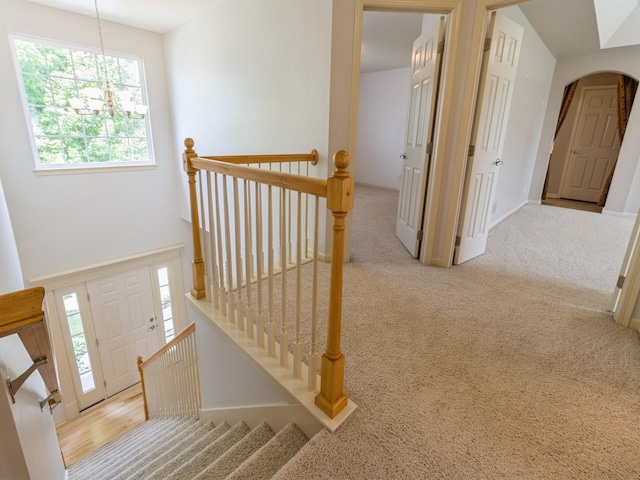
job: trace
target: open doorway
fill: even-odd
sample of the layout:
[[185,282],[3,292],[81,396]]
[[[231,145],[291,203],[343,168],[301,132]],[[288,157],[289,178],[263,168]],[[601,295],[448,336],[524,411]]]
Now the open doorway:
[[[411,230],[406,232],[410,244],[418,244],[407,248],[414,257],[418,256],[419,241],[416,236],[421,227],[425,195],[422,189],[426,188],[428,165],[427,141],[416,142],[409,133],[414,130],[414,137],[424,140],[432,135],[439,64],[427,74],[429,60],[434,64],[440,61],[441,54],[438,35],[444,35],[444,17],[429,14],[392,12],[363,11],[356,149],[358,160],[355,164],[355,179],[359,186],[369,188],[369,195],[377,192],[393,205],[388,209],[390,222],[383,222],[386,228],[396,221],[400,205],[399,198],[412,198],[411,210],[415,212]],[[407,157],[414,157],[415,168],[407,169]],[[412,178],[407,178],[408,170],[418,173]],[[416,45],[416,40],[425,38],[424,44]],[[428,76],[416,80],[417,75]],[[412,188],[407,192],[407,184]]]
[[627,124],[638,85],[637,81],[623,74],[615,72],[604,72],[587,75],[566,86],[561,110],[559,115],[545,182],[541,200],[542,204],[601,213],[606,203]]

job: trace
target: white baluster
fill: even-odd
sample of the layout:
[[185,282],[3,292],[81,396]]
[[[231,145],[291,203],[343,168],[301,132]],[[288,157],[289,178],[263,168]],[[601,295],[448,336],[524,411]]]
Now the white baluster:
[[227,291],[228,313],[228,318],[231,323],[235,323],[235,297],[233,291],[233,274],[231,250],[231,228],[230,223],[227,181],[227,175],[222,175],[223,195],[223,199],[225,222],[225,237],[226,257],[225,259],[227,271]]
[[227,291],[225,287],[224,272],[224,260],[223,239],[221,231],[222,215],[219,198],[219,181],[218,174],[214,173],[215,199],[216,212],[215,219],[215,224],[217,243],[216,248],[217,254],[218,276],[221,309],[223,315],[228,315],[227,295]]
[[317,387],[317,363],[318,359],[317,344],[317,320],[318,298],[318,254],[319,246],[318,242],[319,212],[319,204],[320,200],[318,196],[315,197],[314,226],[313,261],[312,286],[311,321],[311,340],[309,364],[308,387],[310,391],[315,391]]
[[212,302],[215,309],[220,309],[219,288],[217,275],[218,273],[216,262],[216,246],[217,244],[215,235],[214,220],[214,207],[212,193],[211,172],[207,171],[206,175],[207,181],[207,198],[208,214],[209,236],[209,267],[208,269],[210,273],[212,296]]
[[236,273],[236,298],[238,313],[238,317],[237,326],[241,331],[245,331],[245,316],[244,307],[241,292],[243,281],[243,274],[241,248],[241,232],[240,209],[238,186],[238,181],[237,177],[233,177],[234,220],[235,244]]
[[287,202],[286,200],[287,194],[285,190],[281,189],[280,233],[281,251],[281,299],[282,307],[280,351],[280,365],[287,368],[288,360],[288,346],[287,317],[287,287],[286,283],[287,279],[287,246],[288,240],[287,223],[290,219],[286,218],[287,210]]
[[295,336],[294,361],[293,373],[295,378],[301,378],[302,374],[302,366],[303,346],[301,340],[302,299],[302,211],[301,206],[302,196],[301,192],[298,192],[297,199],[297,214],[296,237],[296,319]]
[[253,276],[252,267],[253,262],[252,257],[252,240],[251,217],[251,191],[249,183],[245,179],[244,184],[245,223],[244,221],[245,235],[245,253],[246,285],[246,298],[247,304],[246,313],[247,337],[253,340],[254,336],[253,310],[251,290],[252,292],[252,280]]
[[273,196],[272,187],[270,184],[268,187],[268,355],[275,357],[275,336],[274,301],[274,235],[273,228],[274,224],[273,215]]

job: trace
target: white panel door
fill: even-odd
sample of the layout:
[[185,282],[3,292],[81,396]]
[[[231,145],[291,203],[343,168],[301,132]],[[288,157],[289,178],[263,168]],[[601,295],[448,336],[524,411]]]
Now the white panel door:
[[157,319],[155,314],[149,269],[145,267],[135,270],[87,282],[92,313],[108,397],[139,382],[139,374],[137,368],[137,355],[147,358],[159,348]]
[[597,203],[606,179],[614,166],[620,149],[617,121],[617,86],[585,87],[581,96],[580,109],[576,126],[573,137],[572,146],[567,161],[560,197],[564,198]]
[[414,42],[410,91],[410,101],[405,140],[405,150],[402,156],[403,162],[396,227],[396,235],[413,257],[418,257],[421,238],[420,233],[425,201],[429,156],[427,147],[433,140],[433,128],[437,89],[442,54],[439,45],[443,45],[444,31],[444,16],[439,22],[435,23]]
[[484,54],[482,74],[472,136],[472,144],[475,148],[469,158],[462,202],[462,206],[454,259],[454,264],[459,264],[484,253],[486,248],[491,210],[496,188],[499,166],[503,163],[502,154],[506,129],[524,28],[501,14],[493,12],[489,29],[490,49]]

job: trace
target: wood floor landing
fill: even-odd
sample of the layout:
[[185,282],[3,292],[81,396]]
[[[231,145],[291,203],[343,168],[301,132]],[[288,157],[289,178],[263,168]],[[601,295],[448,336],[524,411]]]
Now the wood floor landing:
[[65,463],[67,467],[91,452],[144,421],[144,409],[140,383],[82,412],[79,417],[61,424],[56,427],[58,438]]

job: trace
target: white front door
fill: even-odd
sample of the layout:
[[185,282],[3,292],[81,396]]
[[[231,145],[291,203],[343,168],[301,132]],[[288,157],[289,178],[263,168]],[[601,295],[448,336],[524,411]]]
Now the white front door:
[[432,25],[413,43],[412,72],[410,91],[410,101],[405,140],[405,150],[402,156],[403,162],[396,227],[396,235],[414,258],[418,257],[421,238],[420,232],[425,201],[429,158],[428,147],[433,141],[433,128],[436,99],[442,52],[444,33],[444,17]]
[[137,367],[137,355],[147,358],[157,351],[159,347],[157,318],[155,313],[150,275],[148,266],[131,271],[87,282],[87,286],[98,345],[108,396],[115,394],[140,381]]
[[614,165],[619,153],[620,146],[617,119],[617,87],[614,85],[602,87],[585,87],[582,93],[577,121],[573,136],[572,146],[567,160],[561,193],[562,198],[598,203],[605,181]]
[[486,249],[492,204],[495,194],[499,166],[503,163],[502,152],[522,40],[523,28],[519,25],[501,14],[493,12],[489,29],[490,49],[484,54],[482,74],[472,136],[473,147],[469,157],[454,259],[454,264],[459,264],[484,253]]

